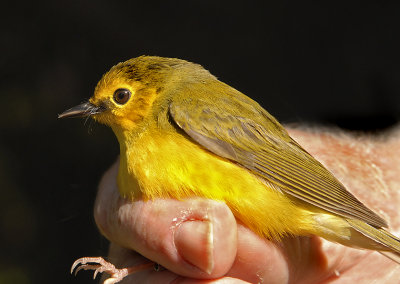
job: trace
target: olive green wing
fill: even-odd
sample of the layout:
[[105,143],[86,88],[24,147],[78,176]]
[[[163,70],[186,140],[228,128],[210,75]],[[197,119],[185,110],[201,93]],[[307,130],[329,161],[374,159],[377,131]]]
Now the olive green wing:
[[169,113],[174,123],[195,141],[213,153],[237,163],[269,182],[276,185],[284,192],[316,206],[339,215],[364,221],[374,226],[387,227],[387,222],[365,206],[350,193],[345,188],[326,168],[308,153],[288,135],[286,131],[273,117],[254,101],[238,92],[232,95],[211,98],[212,104],[203,99],[190,97],[171,102],[169,106]]

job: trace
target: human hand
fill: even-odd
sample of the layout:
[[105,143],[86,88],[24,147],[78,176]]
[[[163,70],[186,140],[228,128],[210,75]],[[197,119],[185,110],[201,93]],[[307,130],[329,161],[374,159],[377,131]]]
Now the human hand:
[[[237,222],[226,205],[215,201],[202,199],[138,201],[132,202],[122,199],[118,192],[116,181],[118,161],[105,174],[100,185],[95,207],[95,218],[100,230],[111,242],[108,260],[118,267],[126,267],[144,262],[146,257],[162,265],[167,269],[161,271],[147,270],[139,272],[125,278],[121,283],[255,283],[319,283],[323,282],[342,283],[357,281],[364,283],[379,279],[379,283],[396,283],[400,277],[400,272],[397,264],[375,252],[353,249],[325,241],[317,237],[288,237],[280,244],[262,239]],[[400,134],[392,134],[393,138],[385,143],[378,140],[356,138],[337,133],[296,130],[291,130],[290,135],[335,174],[347,187],[353,193],[368,206],[384,216],[395,229],[400,227],[400,217],[396,216],[400,198],[399,192],[394,192],[400,184],[398,173],[400,169],[400,156],[395,154],[400,148]]]

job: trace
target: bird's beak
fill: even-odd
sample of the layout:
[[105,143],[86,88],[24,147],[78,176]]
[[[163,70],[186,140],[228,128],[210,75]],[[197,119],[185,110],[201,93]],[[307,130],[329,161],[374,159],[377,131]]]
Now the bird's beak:
[[103,112],[106,109],[103,107],[99,107],[89,102],[86,102],[71,108],[58,115],[58,118],[68,118],[85,117]]

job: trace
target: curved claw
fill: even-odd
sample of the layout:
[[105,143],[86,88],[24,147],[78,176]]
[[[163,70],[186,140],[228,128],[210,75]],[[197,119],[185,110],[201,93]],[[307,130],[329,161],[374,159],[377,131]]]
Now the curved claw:
[[[115,271],[116,269],[114,265],[104,260],[103,258],[99,257],[82,257],[84,258],[77,259],[73,264],[71,268],[71,275],[75,269],[75,275],[81,270],[98,270],[104,267],[104,271]],[[92,265],[91,265],[87,263],[96,263]]]
[[99,272],[100,267],[98,267],[94,272],[93,278],[94,280]]
[[[150,262],[128,268],[117,269],[114,265],[106,261],[100,257],[84,257],[76,260],[73,264],[71,268],[71,275],[75,271],[75,275],[81,270],[94,270],[93,280],[95,279],[98,273],[107,272],[111,277],[106,280],[103,284],[114,284],[120,281],[125,277],[130,274],[143,270],[147,269],[154,265],[154,263]],[[94,264],[87,264],[92,263]]]
[[[73,274],[73,272],[77,265],[78,266],[80,264],[80,260],[82,259],[78,259],[72,264],[71,268],[70,273]],[[75,274],[76,276],[76,271]]]
[[102,266],[98,265],[94,265],[84,264],[80,265],[82,266],[77,267],[74,274],[75,274],[75,277],[79,271],[82,270],[95,270],[94,274],[93,279],[95,279],[99,271],[102,272],[103,271],[100,271],[102,268]]

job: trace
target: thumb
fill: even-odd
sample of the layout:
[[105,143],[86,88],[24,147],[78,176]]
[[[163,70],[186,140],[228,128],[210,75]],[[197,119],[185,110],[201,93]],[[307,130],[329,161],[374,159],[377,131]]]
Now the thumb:
[[235,218],[229,208],[223,203],[215,201],[196,198],[182,201],[171,199],[158,199],[151,201],[140,200],[132,202],[120,197],[116,183],[116,178],[118,170],[118,161],[103,175],[95,205],[95,220],[102,234],[112,242],[126,248],[134,250],[178,274],[189,277],[206,279],[219,277],[227,273],[235,260],[237,245],[237,227]]

